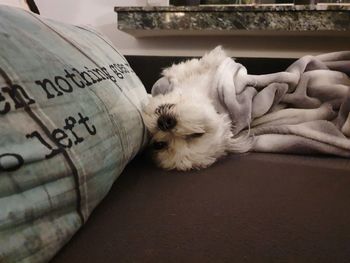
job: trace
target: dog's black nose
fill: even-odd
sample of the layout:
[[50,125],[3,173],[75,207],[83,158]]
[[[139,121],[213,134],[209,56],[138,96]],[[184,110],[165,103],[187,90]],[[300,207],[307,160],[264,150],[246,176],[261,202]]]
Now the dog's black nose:
[[157,123],[160,130],[165,131],[167,131],[175,127],[177,122],[174,116],[168,115],[161,115],[158,119]]

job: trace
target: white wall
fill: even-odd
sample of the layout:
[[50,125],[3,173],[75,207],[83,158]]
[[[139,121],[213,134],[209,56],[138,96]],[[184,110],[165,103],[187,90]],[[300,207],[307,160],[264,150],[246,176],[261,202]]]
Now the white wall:
[[175,56],[197,56],[202,54],[219,44],[223,45],[231,56],[240,57],[299,57],[306,54],[314,54],[333,51],[350,49],[350,38],[342,36],[324,37],[313,37],[269,36],[233,36],[211,37],[196,36],[190,37],[161,37],[143,38],[139,39],[122,32],[117,29],[117,15],[114,11],[114,6],[139,6],[146,5],[147,0],[35,0],[42,15],[50,18],[68,23],[77,24],[88,24],[94,26],[108,37],[123,54],[128,55],[152,55]]
[[14,6],[19,8],[23,8],[24,9],[29,10],[29,8],[24,0],[0,0],[0,4]]

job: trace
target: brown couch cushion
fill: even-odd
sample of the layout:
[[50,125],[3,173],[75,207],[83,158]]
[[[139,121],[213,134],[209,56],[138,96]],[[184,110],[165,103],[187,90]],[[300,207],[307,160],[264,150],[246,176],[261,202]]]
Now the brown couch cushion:
[[280,262],[348,262],[350,255],[350,160],[330,157],[306,157],[300,156],[253,153],[240,156],[232,155],[205,170],[189,172],[167,172],[154,167],[144,154],[130,163],[100,206],[96,209],[87,223],[65,248],[54,258],[53,262],[105,262]]

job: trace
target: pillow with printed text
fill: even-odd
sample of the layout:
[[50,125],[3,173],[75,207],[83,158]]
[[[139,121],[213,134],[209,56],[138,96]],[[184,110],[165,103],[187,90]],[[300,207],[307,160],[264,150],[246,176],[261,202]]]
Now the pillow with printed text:
[[72,236],[86,221],[92,211],[106,194],[127,163],[134,157],[147,142],[147,137],[140,113],[141,106],[147,102],[147,94],[142,84],[125,59],[104,37],[90,29],[67,25],[42,18],[30,12],[12,7],[0,6],[0,262],[47,262]]

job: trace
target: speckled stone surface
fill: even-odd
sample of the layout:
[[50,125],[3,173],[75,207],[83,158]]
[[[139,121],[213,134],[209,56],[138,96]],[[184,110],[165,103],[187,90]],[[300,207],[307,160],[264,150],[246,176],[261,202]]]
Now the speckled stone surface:
[[189,31],[214,31],[218,32],[229,31],[280,31],[305,32],[310,31],[339,32],[350,33],[350,5],[314,5],[308,6],[300,5],[296,6],[292,5],[246,5],[236,6],[230,5],[218,6],[203,5],[199,6],[193,6],[141,7],[115,7],[115,12],[118,12],[118,29],[127,32],[145,30],[154,30],[159,32],[163,30],[180,32]]

